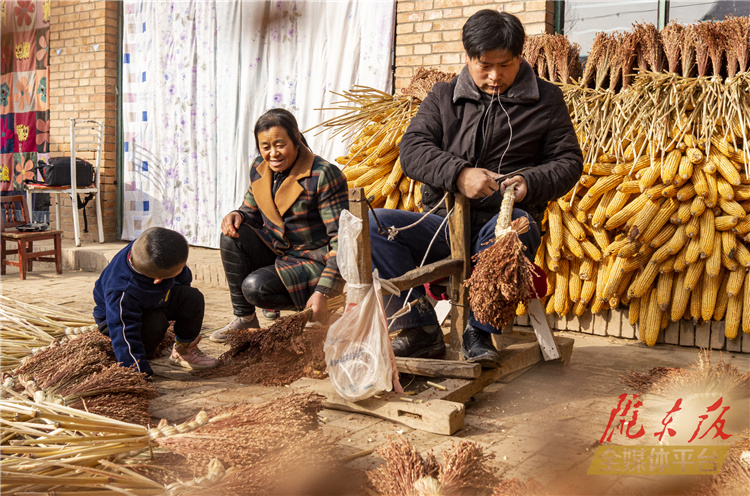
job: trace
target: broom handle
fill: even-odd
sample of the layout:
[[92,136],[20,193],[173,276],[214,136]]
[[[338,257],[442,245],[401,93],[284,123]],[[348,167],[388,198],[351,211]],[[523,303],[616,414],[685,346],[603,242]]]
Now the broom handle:
[[495,235],[496,239],[500,237],[504,231],[505,231],[510,227],[512,216],[514,201],[515,183],[511,183],[506,189],[503,198],[495,229]]

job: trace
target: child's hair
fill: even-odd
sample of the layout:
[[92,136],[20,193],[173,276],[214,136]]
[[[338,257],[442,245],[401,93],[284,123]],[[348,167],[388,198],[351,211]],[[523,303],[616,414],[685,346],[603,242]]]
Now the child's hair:
[[145,275],[156,279],[173,277],[177,269],[187,262],[189,247],[186,239],[179,233],[169,229],[158,227],[152,227],[140,234],[133,244],[131,262],[136,270]]

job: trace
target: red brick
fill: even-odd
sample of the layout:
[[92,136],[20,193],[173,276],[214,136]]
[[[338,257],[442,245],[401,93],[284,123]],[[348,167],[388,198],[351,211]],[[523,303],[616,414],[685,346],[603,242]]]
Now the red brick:
[[465,55],[463,54],[451,53],[453,54],[443,54],[441,57],[441,64],[459,64],[465,61]]
[[406,23],[402,24],[397,24],[396,27],[396,33],[397,35],[406,34],[410,34],[414,32],[414,24],[412,23]]
[[415,3],[415,10],[420,11],[425,11],[433,9],[433,0],[417,0]]
[[442,12],[442,17],[446,19],[453,18],[458,18],[462,16],[462,9],[460,8],[455,8],[451,9],[444,9]]
[[404,57],[396,57],[396,67],[411,66],[418,66],[422,65],[422,56],[406,56]]
[[398,66],[397,66],[395,70],[395,75],[397,78],[400,77],[405,77],[409,78],[413,76],[414,72],[412,67]]
[[405,56],[412,55],[414,52],[414,46],[416,45],[406,45],[404,46],[396,46],[395,51],[396,56]]
[[443,11],[439,10],[431,10],[433,11],[428,11],[424,13],[424,19],[427,20],[431,20],[442,19],[443,17]]

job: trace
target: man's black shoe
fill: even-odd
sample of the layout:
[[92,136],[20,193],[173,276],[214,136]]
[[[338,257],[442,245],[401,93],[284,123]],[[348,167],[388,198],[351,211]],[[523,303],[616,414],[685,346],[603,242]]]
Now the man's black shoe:
[[446,348],[442,330],[438,324],[433,326],[405,328],[400,331],[397,337],[392,340],[392,346],[395,356],[402,357],[425,358],[436,358],[442,356],[445,352]]
[[480,330],[469,324],[463,333],[462,354],[466,361],[476,363],[480,363],[483,367],[492,368],[497,368],[500,364],[500,356],[492,341],[491,334]]

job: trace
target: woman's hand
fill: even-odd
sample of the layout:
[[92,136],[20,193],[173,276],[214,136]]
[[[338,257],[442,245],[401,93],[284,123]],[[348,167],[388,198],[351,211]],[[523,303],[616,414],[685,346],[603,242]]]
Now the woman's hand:
[[310,321],[314,322],[318,322],[322,324],[326,324],[328,319],[328,305],[327,307],[328,300],[327,296],[315,290],[308,300],[305,308],[313,308],[313,314]]
[[496,181],[501,175],[491,171],[482,168],[464,167],[459,174],[456,185],[460,193],[470,199],[475,199],[487,197],[493,195],[500,187]]
[[225,216],[222,220],[221,225],[221,230],[224,235],[234,238],[238,238],[238,234],[237,231],[243,222],[244,220],[242,214],[237,211],[232,211]]

